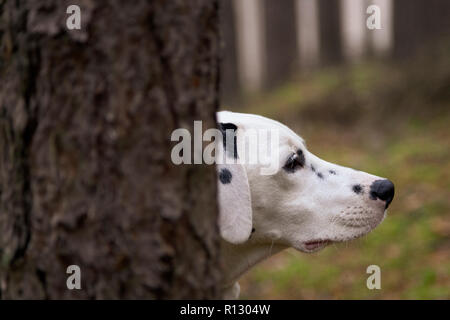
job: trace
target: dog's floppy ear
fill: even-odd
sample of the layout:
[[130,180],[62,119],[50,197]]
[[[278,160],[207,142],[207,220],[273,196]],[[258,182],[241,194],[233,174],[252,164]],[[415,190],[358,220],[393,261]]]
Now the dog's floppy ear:
[[250,193],[248,180],[245,168],[240,162],[237,152],[237,128],[234,124],[228,123],[220,123],[219,127],[222,132],[223,143],[219,143],[218,147],[219,153],[217,168],[218,172],[218,191],[219,213],[219,224],[221,236],[227,241],[234,244],[242,243],[248,240],[251,234],[252,226],[252,213]]

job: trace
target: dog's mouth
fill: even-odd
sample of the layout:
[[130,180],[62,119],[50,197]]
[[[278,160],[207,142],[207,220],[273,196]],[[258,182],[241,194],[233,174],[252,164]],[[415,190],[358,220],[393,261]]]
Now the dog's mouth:
[[332,243],[332,241],[328,239],[319,239],[321,240],[316,240],[308,241],[304,243],[304,246],[307,251],[315,251],[324,247]]
[[307,252],[315,252],[321,249],[322,249],[328,245],[334,243],[340,243],[350,241],[358,238],[367,234],[371,229],[368,230],[368,231],[357,234],[350,237],[339,239],[320,239],[312,240],[305,242],[302,243],[302,248]]

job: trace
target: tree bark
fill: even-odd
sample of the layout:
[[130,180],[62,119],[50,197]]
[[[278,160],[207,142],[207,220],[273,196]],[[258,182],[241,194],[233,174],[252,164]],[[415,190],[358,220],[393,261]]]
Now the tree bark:
[[[218,298],[220,273],[215,170],[211,165],[172,165],[170,133],[176,128],[184,127],[192,131],[194,120],[203,120],[204,129],[215,127],[215,112],[218,106],[218,68],[219,42],[217,1],[206,0],[136,1],[131,2],[115,0],[98,2],[49,0],[41,1],[0,1],[0,263],[0,297],[8,299],[103,298]],[[66,9],[71,3],[81,7],[82,30],[68,30]],[[82,290],[69,290],[66,285],[68,265],[78,265],[81,269]]]

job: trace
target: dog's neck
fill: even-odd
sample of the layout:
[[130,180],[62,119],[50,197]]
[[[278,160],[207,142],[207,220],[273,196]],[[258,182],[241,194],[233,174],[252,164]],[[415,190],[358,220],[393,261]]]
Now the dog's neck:
[[278,244],[266,244],[268,243],[261,244],[249,242],[247,243],[236,245],[231,244],[225,241],[222,241],[222,254],[224,269],[224,280],[223,282],[225,287],[232,285],[238,280],[238,278],[256,264],[269,257],[287,248],[287,246]]

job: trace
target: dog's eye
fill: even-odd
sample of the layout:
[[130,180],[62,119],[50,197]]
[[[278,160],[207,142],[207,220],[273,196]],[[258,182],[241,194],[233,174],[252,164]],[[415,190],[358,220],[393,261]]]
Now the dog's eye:
[[297,153],[292,154],[288,159],[285,164],[283,168],[288,172],[290,173],[294,172],[297,168],[302,167],[303,167],[305,163],[305,159],[302,151],[298,149]]

